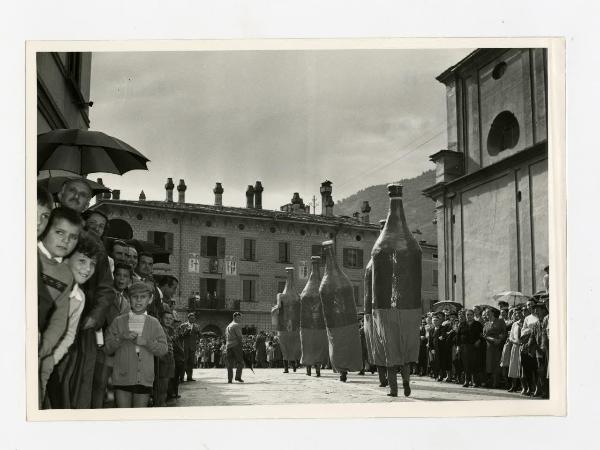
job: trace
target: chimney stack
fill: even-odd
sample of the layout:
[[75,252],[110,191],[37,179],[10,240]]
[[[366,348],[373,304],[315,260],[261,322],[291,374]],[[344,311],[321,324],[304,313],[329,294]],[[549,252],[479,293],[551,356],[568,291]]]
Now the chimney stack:
[[371,210],[371,208],[368,201],[363,201],[362,204],[361,208],[362,216],[361,218],[362,222],[367,224],[370,223],[370,218],[369,214]]
[[246,193],[246,207],[249,208],[254,208],[254,188],[252,185],[248,185]]
[[294,212],[298,212],[301,206],[301,199],[298,192],[294,192],[291,200],[292,210]]
[[120,190],[116,190],[116,189],[112,191],[112,196],[113,200],[120,200]]
[[187,187],[183,179],[180,179],[179,183],[177,187],[178,195],[178,203],[182,203],[181,204],[185,203],[185,192],[187,189]]
[[215,198],[214,205],[217,206],[222,206],[222,195],[224,191],[224,190],[221,183],[220,182],[216,182],[216,186],[213,190],[214,195],[215,193]]
[[260,181],[256,181],[254,188],[254,196],[255,200],[254,203],[254,207],[257,209],[262,209],[262,193],[264,189],[261,182]]
[[331,196],[328,196],[326,200],[325,207],[325,216],[331,217],[335,214],[333,214],[334,202]]
[[165,183],[166,195],[166,202],[173,202],[173,192],[174,186],[173,179],[169,177],[166,184]]
[[139,195],[139,201],[144,201],[146,200],[146,196],[143,190],[142,190]]
[[325,181],[321,183],[320,191],[321,195],[321,215],[327,215],[327,208],[328,198],[331,198],[332,190],[332,184],[329,180],[325,180]]

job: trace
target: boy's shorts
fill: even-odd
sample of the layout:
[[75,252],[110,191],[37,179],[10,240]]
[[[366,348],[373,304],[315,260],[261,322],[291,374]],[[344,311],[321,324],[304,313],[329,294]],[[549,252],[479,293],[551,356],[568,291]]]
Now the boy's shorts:
[[133,394],[152,394],[152,387],[139,384],[135,384],[137,385],[115,386],[112,387],[116,390],[121,390],[132,393]]

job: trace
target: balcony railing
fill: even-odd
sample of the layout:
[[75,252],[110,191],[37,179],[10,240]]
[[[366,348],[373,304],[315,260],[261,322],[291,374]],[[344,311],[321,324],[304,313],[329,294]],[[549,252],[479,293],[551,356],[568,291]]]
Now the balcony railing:
[[239,311],[240,307],[240,299],[220,298],[204,298],[198,299],[190,298],[188,301],[188,310],[203,310],[226,311]]

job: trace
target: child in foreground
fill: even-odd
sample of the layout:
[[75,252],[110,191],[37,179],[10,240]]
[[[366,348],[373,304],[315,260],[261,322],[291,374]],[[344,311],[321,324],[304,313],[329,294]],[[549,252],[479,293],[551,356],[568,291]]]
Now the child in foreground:
[[[73,253],[65,261],[72,273],[75,283],[69,295],[69,307],[66,330],[51,354],[45,357],[41,362],[40,376],[43,394],[46,383],[48,383],[49,407],[58,408],[62,407],[61,398],[62,387],[68,384],[64,371],[57,370],[55,366],[61,361],[74,341],[77,334],[78,326],[85,303],[85,295],[80,287],[89,280],[94,273],[98,258],[103,251],[98,241],[87,233],[82,231]],[[50,384],[48,381],[54,369],[55,373]]]
[[131,311],[115,318],[108,329],[105,345],[107,354],[115,354],[112,379],[115,392],[116,406],[120,408],[147,407],[154,380],[154,356],[162,356],[167,353],[168,347],[166,337],[162,327],[157,319],[146,314],[146,309],[152,298],[153,290],[152,286],[142,281],[134,281],[127,290]]

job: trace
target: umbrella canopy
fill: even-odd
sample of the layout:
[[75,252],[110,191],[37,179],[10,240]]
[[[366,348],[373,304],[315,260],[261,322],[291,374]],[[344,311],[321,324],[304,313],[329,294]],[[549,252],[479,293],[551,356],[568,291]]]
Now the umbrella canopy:
[[202,332],[201,335],[207,337],[215,337],[219,336],[213,331],[205,331],[207,332]]
[[446,308],[453,311],[457,311],[463,308],[463,306],[461,303],[449,300],[445,300],[434,303],[432,306],[434,312],[437,312],[442,310]]
[[146,164],[149,160],[137,150],[120,140],[101,132],[78,129],[59,129],[38,135],[37,144],[37,170],[64,170],[82,175],[99,172],[113,173],[121,175],[126,172],[138,169],[147,170]]
[[100,193],[107,192],[112,192],[109,188],[98,183],[92,180],[84,178],[78,175],[70,175],[68,176],[62,176],[43,178],[37,180],[38,186],[41,186],[45,188],[52,194],[57,194],[61,189],[63,185],[66,181],[75,180],[80,180],[86,183],[91,189],[94,196]]
[[522,301],[530,297],[517,291],[504,291],[493,295],[493,299],[496,301],[505,301],[509,303],[509,305],[514,305],[518,302]]

